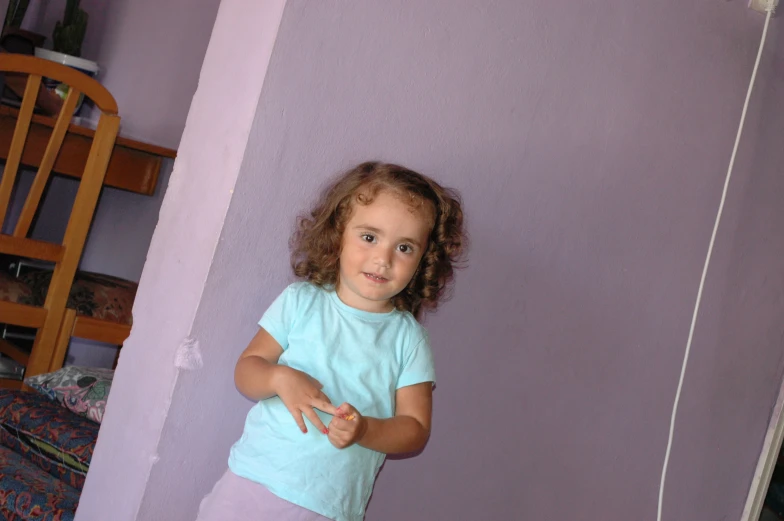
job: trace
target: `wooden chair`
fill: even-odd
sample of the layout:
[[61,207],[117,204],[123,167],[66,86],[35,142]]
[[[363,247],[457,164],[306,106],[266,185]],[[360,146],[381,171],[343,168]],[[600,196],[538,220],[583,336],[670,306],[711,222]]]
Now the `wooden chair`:
[[[0,73],[17,80],[20,75],[26,75],[27,79],[15,129],[0,183],[0,230],[5,222],[27,139],[36,103],[42,93],[42,78],[49,78],[69,86],[68,94],[63,102],[44,154],[18,219],[9,235],[0,233],[0,253],[48,262],[54,265],[43,305],[39,307],[23,303],[12,295],[0,293],[0,323],[37,329],[30,354],[5,341],[0,342],[0,352],[26,366],[25,377],[45,372],[52,368],[57,337],[60,332],[68,298],[85,243],[119,127],[120,121],[116,102],[110,93],[96,81],[74,69],[49,61],[24,55],[0,54]],[[62,243],[50,243],[29,238],[30,230],[81,93],[91,99],[100,112],[97,128],[81,178]],[[21,386],[20,382],[0,380],[0,386]],[[0,277],[9,278],[8,274],[0,273]]]
[[[50,361],[49,372],[55,371],[63,366],[70,342],[73,337],[86,339],[116,345],[121,347],[130,334],[132,325],[103,320],[99,320],[89,316],[79,315],[75,309],[67,308],[58,333],[53,354]],[[118,350],[112,367],[117,365],[119,354]]]

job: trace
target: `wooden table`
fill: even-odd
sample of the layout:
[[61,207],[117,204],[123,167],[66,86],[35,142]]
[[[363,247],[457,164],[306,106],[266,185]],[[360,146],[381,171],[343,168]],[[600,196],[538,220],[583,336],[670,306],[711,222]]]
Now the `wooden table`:
[[[155,190],[163,158],[176,158],[176,150],[148,144],[118,136],[105,178],[104,185],[113,187],[145,195],[152,195]],[[71,177],[80,178],[86,162],[94,131],[86,127],[70,124],[59,155],[54,165],[53,172]],[[55,122],[53,118],[35,115],[31,124],[27,142],[22,157],[22,164],[36,169],[39,165]],[[17,109],[0,105],[0,159],[6,161],[17,118]]]

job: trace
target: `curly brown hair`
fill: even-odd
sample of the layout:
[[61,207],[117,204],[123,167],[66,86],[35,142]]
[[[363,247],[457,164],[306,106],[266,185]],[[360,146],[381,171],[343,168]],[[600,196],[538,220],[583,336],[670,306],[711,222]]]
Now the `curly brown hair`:
[[309,215],[299,217],[295,234],[291,237],[291,261],[295,275],[321,287],[335,285],[338,281],[343,233],[351,215],[354,204],[369,205],[381,190],[390,190],[402,195],[407,193],[412,205],[427,206],[432,219],[432,228],[426,250],[412,279],[405,289],[391,299],[396,309],[410,312],[419,319],[423,311],[433,311],[446,296],[453,279],[454,269],[462,259],[467,240],[463,225],[463,215],[460,196],[456,191],[443,187],[428,177],[398,165],[375,162],[365,162],[346,172],[324,191]]

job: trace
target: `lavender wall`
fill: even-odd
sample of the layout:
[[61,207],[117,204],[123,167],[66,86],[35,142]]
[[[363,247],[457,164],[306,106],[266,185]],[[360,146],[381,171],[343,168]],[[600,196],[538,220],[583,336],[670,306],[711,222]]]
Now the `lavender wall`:
[[[117,100],[122,118],[121,134],[162,146],[177,148],[191,100],[197,86],[198,76],[220,0],[202,0],[186,3],[182,2],[124,1],[83,0],[81,6],[90,16],[82,55],[99,63],[101,67],[100,80],[112,93]],[[139,279],[172,166],[172,161],[164,160],[156,195],[148,197],[108,188],[103,192],[83,261],[83,268],[101,271],[133,280]],[[51,47],[51,35],[55,22],[63,17],[64,1],[32,0],[24,25],[48,37],[46,46]],[[66,210],[57,207],[56,201],[51,201],[36,231],[47,236],[56,236],[62,227],[62,213]],[[73,197],[76,184],[58,180],[57,193],[64,192],[63,201]]]
[[199,72],[220,0],[121,0],[113,2],[111,11],[107,13],[100,48],[95,56],[103,71],[101,81],[116,97],[121,108],[123,134],[171,148],[177,148],[196,86]]
[[[82,57],[92,60],[97,58],[106,26],[107,15],[111,13],[116,6],[118,2],[107,2],[100,0],[81,0],[80,7],[88,13],[88,26],[82,48]],[[44,47],[52,48],[52,35],[56,22],[63,19],[65,4],[64,0],[30,0],[23,27],[41,34],[47,38]]]
[[[89,15],[88,29],[83,46],[82,54],[85,58],[96,61],[101,68],[99,79],[113,94],[117,100],[122,118],[121,134],[176,149],[183,130],[203,58],[220,0],[114,0],[108,3],[101,0],[83,0],[81,6]],[[32,9],[26,18],[26,25],[49,38],[45,45],[51,48],[51,34],[56,21],[63,17],[64,0],[34,0]]]
[[[190,231],[194,200],[169,194],[142,281],[141,316],[122,361],[78,519],[192,519],[199,499],[224,469],[228,446],[237,438],[248,405],[230,383],[234,360],[254,331],[254,322],[290,278],[285,244],[295,217],[331,173],[370,157],[402,162],[463,191],[473,242],[470,268],[460,273],[454,300],[428,320],[439,371],[433,438],[421,457],[386,464],[369,507],[368,520],[427,519],[653,519],[669,418],[699,276],[762,23],[739,2],[649,2],[601,1],[533,3],[426,2],[413,11],[400,0],[356,3],[289,1],[227,214],[212,216],[223,228],[214,253],[162,248]],[[784,65],[778,47],[782,22],[776,19],[725,212],[685,384],[665,502],[665,519],[738,519],[784,366],[780,353],[784,335],[781,258],[784,253],[782,154]],[[180,154],[172,182],[188,174],[189,192],[213,186],[198,160],[224,158],[223,141]],[[224,0],[216,29],[265,20]],[[185,334],[185,346],[197,346],[201,362],[187,372],[167,366]],[[211,264],[203,286],[180,286],[185,271],[208,256]],[[193,139],[211,133],[211,123],[191,112]],[[137,398],[132,384],[147,378],[155,390]],[[214,87],[222,75],[206,67],[201,80]],[[144,487],[138,517],[126,515]],[[121,469],[128,478],[122,486],[108,479]],[[171,293],[188,291],[179,303]],[[194,317],[184,330],[181,317]],[[192,298],[201,299],[192,316]]]
[[[182,394],[173,392],[182,382],[216,375],[214,365],[206,362],[208,347],[212,356],[220,355],[216,343],[203,347],[203,339],[193,333],[194,322],[200,303],[241,164],[285,2],[278,0],[257,1],[251,5],[241,0],[224,0],[220,7],[181,144],[142,277],[134,309],[135,325],[122,353],[95,452],[76,516],[77,521],[193,519],[197,502],[196,494],[203,490],[207,478],[200,467],[209,451],[209,440],[217,434],[211,430],[189,430],[201,411],[220,414],[228,388],[214,394],[203,403],[181,402]],[[191,446],[194,457],[172,463],[161,432],[171,429],[171,423],[184,430],[176,448]],[[250,58],[237,53],[238,45],[255,49]],[[176,479],[161,483],[157,478],[164,472],[177,474]],[[233,101],[228,106],[214,103],[221,95]],[[243,81],[225,82],[226,78],[243,77]]]
[[[98,62],[101,67],[99,79],[112,93],[117,100],[122,118],[121,134],[166,147],[177,148],[191,100],[197,86],[198,76],[220,0],[199,0],[195,2],[170,1],[165,2],[120,0],[109,3],[99,0],[82,0],[81,7],[89,13],[88,30],[81,55]],[[148,197],[109,188],[103,192],[82,263],[84,269],[100,271],[138,281],[172,167],[172,162],[165,159],[155,196]],[[47,46],[51,46],[51,35],[55,22],[63,17],[64,1],[33,0],[25,20],[26,26],[47,36]],[[50,212],[54,219],[45,219],[38,227],[41,233],[49,234],[56,233],[61,210]],[[68,185],[57,189],[70,197]]]
[[[153,0],[115,0],[109,3],[99,0],[83,0],[82,7],[90,13],[89,31],[84,44],[83,55],[96,60],[102,68],[100,80],[117,99],[122,119],[121,134],[166,147],[177,148],[182,134],[190,105],[198,84],[199,74],[217,12],[221,0],[168,0],[164,2]],[[106,188],[102,194],[82,263],[84,269],[97,270],[133,280],[139,280],[173,165],[171,160],[164,160],[156,193],[151,197]],[[62,1],[50,1],[42,27],[53,26],[63,6]]]
[[[698,278],[762,21],[738,3],[657,3],[593,2],[521,6],[514,2],[497,2],[489,9],[441,2],[422,5],[415,14],[392,2],[357,5],[290,3],[286,12],[246,160],[203,304],[203,334],[225,350],[226,340],[249,335],[252,321],[287,280],[285,241],[296,209],[305,203],[326,174],[369,156],[399,161],[437,176],[465,193],[473,241],[471,268],[462,274],[454,301],[430,321],[439,369],[435,429],[428,451],[412,461],[390,462],[381,476],[368,519],[637,519],[653,517],[669,415]],[[755,104],[710,279],[678,427],[665,511],[670,519],[738,519],[781,371],[781,237],[783,181],[776,168],[780,148],[759,141],[776,139],[784,119],[774,100],[781,92],[781,62],[768,59],[759,78],[767,86]],[[259,296],[255,310],[226,306],[229,294],[244,304],[255,290]],[[227,371],[203,387],[203,393],[226,389]],[[247,265],[260,266],[249,279]],[[201,393],[182,395],[200,402]]]
[[[676,477],[667,488],[672,498],[666,510],[672,519],[681,512],[704,519],[720,518],[737,519],[742,509],[745,490],[756,465],[769,417],[782,381],[784,334],[784,272],[781,267],[784,256],[784,236],[781,232],[784,221],[784,146],[784,55],[782,51],[783,21],[778,17],[773,20],[759,74],[754,101],[750,107],[744,139],[734,177],[705,292],[703,310],[685,385],[670,472]],[[761,18],[751,16],[756,27],[762,23]],[[752,67],[749,59],[746,74]]]
[[[115,0],[109,3],[99,0],[82,0],[82,6],[90,17],[82,55],[98,62],[101,67],[100,80],[112,93],[117,100],[122,120],[121,134],[161,146],[177,148],[185,125],[185,121],[198,81],[198,76],[210,36],[220,0],[169,0],[162,2],[151,0]],[[139,280],[172,167],[172,161],[165,159],[155,195],[148,197],[109,188],[103,191],[82,262],[82,267],[134,280]],[[42,3],[36,26],[43,34],[50,35],[55,21],[61,18],[64,4],[61,0],[38,0]]]

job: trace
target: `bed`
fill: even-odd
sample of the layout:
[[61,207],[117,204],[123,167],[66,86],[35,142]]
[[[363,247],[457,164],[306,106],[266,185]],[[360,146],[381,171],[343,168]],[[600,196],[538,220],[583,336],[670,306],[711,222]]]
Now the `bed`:
[[0,389],[0,520],[15,521],[72,521],[91,460],[113,374],[111,370],[68,367],[57,372],[33,377],[25,381],[33,390]]

